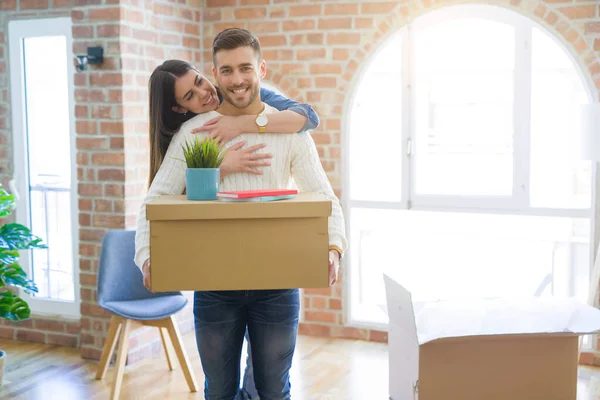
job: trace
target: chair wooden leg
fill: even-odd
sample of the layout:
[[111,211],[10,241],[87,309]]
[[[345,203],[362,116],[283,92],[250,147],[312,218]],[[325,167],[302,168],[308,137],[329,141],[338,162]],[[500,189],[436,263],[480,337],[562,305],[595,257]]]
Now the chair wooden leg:
[[171,317],[166,319],[166,327],[168,331],[174,348],[179,360],[183,372],[191,392],[198,392],[198,384],[183,346],[183,341],[175,320],[174,316]]
[[109,327],[106,340],[105,342],[97,372],[96,377],[97,380],[102,380],[105,376],[116,345],[120,330],[121,330],[122,318],[117,316],[112,316]]
[[170,340],[167,329],[159,327],[159,330],[163,346],[165,352],[168,365],[169,369],[173,372],[175,366],[172,360],[173,360],[171,351],[171,347]]
[[133,323],[133,321],[129,319],[124,319],[122,325],[121,333],[119,339],[119,348],[117,357],[116,368],[115,380],[114,381],[110,398],[112,400],[118,400],[120,392],[126,360],[128,351],[129,343],[129,338],[131,330]]

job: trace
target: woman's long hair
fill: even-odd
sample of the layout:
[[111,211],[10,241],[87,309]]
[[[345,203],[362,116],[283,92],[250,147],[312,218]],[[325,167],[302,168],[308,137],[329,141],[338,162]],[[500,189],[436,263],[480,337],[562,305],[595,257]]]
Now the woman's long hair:
[[191,70],[197,70],[190,63],[179,60],[167,60],[153,71],[149,81],[149,113],[150,165],[148,186],[150,186],[160,167],[163,161],[172,138],[179,130],[182,124],[196,115],[189,111],[185,114],[180,113],[173,110],[174,107],[179,107],[176,101],[175,94],[175,82],[177,78],[181,77]]

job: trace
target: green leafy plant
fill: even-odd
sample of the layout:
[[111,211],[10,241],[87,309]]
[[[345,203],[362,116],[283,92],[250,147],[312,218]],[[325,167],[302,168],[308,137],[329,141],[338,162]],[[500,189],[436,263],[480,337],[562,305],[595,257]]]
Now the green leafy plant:
[[[16,321],[30,318],[30,308],[26,301],[21,298],[10,289],[22,288],[28,294],[38,293],[38,289],[35,283],[27,277],[26,273],[18,263],[20,256],[19,251],[37,248],[47,248],[39,237],[33,235],[27,227],[17,223],[5,223],[0,228],[0,318]],[[16,207],[14,196],[5,191],[0,184],[0,218],[8,217]]]
[[206,138],[200,141],[198,137],[194,137],[194,139],[191,143],[187,141],[183,146],[182,144],[184,154],[185,162],[188,168],[219,168],[224,159],[224,154],[221,147],[216,139]]

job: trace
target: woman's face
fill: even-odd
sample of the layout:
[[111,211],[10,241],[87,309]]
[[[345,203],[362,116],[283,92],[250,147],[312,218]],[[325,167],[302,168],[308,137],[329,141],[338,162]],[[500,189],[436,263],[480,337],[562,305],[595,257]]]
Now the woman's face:
[[200,114],[214,110],[218,107],[219,103],[215,87],[201,74],[195,70],[190,70],[184,75],[176,79],[175,84],[175,93],[176,101],[183,110],[176,110],[174,111],[183,112],[190,111],[196,114]]

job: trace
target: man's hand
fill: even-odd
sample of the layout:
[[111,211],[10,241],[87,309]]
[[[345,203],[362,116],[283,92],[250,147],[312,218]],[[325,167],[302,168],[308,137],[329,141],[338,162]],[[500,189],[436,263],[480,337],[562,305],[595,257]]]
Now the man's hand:
[[329,253],[329,280],[330,286],[331,286],[336,283],[337,280],[340,263],[340,254],[335,250],[330,250]]
[[149,259],[144,262],[142,269],[143,275],[143,281],[144,285],[148,290],[152,291],[151,286],[150,262],[150,260]]

